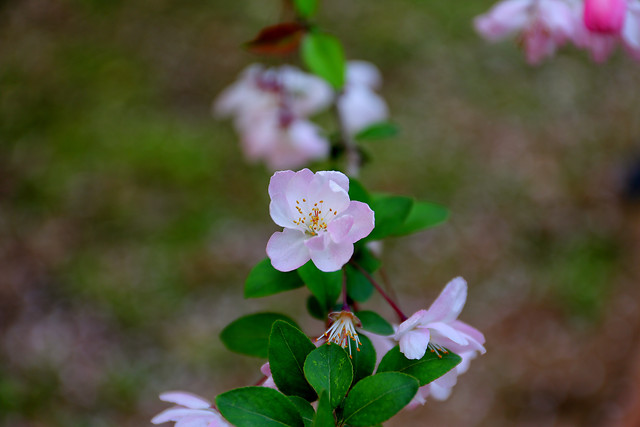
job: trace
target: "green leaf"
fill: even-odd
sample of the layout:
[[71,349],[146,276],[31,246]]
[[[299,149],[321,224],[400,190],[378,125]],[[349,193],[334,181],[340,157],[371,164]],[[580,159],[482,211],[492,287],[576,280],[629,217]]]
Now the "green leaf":
[[322,272],[310,261],[297,270],[299,275],[311,292],[317,299],[326,312],[332,310],[342,290],[342,271],[330,272]]
[[373,287],[368,279],[357,269],[351,265],[347,264],[346,266],[347,288],[348,296],[354,300],[360,302],[364,302],[368,300],[373,292]]
[[282,272],[277,270],[273,267],[269,258],[265,258],[254,267],[249,274],[245,283],[244,294],[245,298],[251,298],[262,297],[297,288],[303,286],[304,284],[296,272]]
[[444,222],[448,219],[450,212],[446,207],[432,202],[414,201],[413,206],[408,216],[404,222],[394,233],[396,235],[404,235],[409,234],[438,225]]
[[375,349],[370,339],[366,336],[362,334],[359,334],[359,338],[361,342],[360,351],[353,352],[351,360],[354,374],[353,377],[352,385],[354,385],[363,378],[372,374],[375,367],[376,359],[376,354]]
[[359,141],[384,139],[398,135],[398,127],[392,123],[386,122],[378,122],[380,123],[375,123],[362,130],[356,134],[355,139]]
[[320,395],[318,403],[318,408],[313,423],[313,427],[335,427],[335,420],[333,414],[332,408],[328,391],[324,390]]
[[282,314],[265,312],[244,316],[234,321],[222,330],[220,334],[220,339],[229,350],[238,353],[246,355],[264,358],[268,358],[268,350],[269,338],[273,323],[279,320],[284,321],[297,327],[296,323],[288,317]]
[[364,186],[357,179],[350,177],[349,180],[349,194],[350,200],[359,201],[368,204],[371,202],[371,198],[368,192]]
[[341,89],[344,84],[346,71],[344,51],[340,42],[337,38],[328,34],[320,32],[311,32],[305,36],[302,43],[301,50],[302,59],[308,68],[315,74],[325,79],[337,90]]
[[276,321],[273,325],[269,341],[269,362],[274,381],[279,390],[286,395],[293,395],[302,397],[309,401],[316,400],[316,394],[305,378],[303,369],[305,360],[309,353],[316,348],[307,336],[298,329],[283,321]]
[[236,427],[280,427],[284,426],[303,427],[303,421],[296,408],[283,394],[272,388],[252,386],[232,390],[218,395],[216,399],[216,405],[223,416]]
[[319,320],[325,321],[327,317],[328,311],[323,308],[318,300],[313,295],[309,295],[307,299],[307,309],[310,315],[315,318]]
[[415,395],[418,389],[418,381],[411,376],[396,372],[385,372],[364,378],[353,387],[345,400],[343,415],[344,422],[355,427],[378,424],[389,419],[407,405]]
[[307,358],[304,364],[304,372],[307,380],[319,395],[326,390],[330,399],[331,407],[335,408],[341,403],[350,387],[353,377],[353,371],[351,363],[348,356],[343,348],[337,345],[331,345],[327,344],[320,347],[310,353]]
[[402,196],[393,196],[379,195],[374,197],[370,207],[375,211],[375,228],[366,239],[369,240],[378,240],[393,234],[402,227],[412,208],[413,200],[410,198]]
[[288,396],[289,399],[293,404],[302,418],[305,427],[311,427],[312,425],[315,414],[314,410],[310,403],[306,400],[297,396]]
[[388,352],[383,358],[378,368],[377,372],[395,371],[404,373],[412,376],[418,379],[421,386],[425,385],[440,377],[452,369],[461,362],[461,358],[457,354],[450,352],[443,354],[439,358],[436,353],[428,351],[421,359],[412,360],[405,357],[400,351],[399,346],[396,346]]
[[304,18],[308,18],[312,17],[315,13],[317,9],[317,0],[294,0],[295,9],[300,17]]
[[372,311],[358,311],[356,315],[362,323],[362,329],[372,332],[379,335],[389,335],[394,334],[393,327],[383,318],[378,314]]

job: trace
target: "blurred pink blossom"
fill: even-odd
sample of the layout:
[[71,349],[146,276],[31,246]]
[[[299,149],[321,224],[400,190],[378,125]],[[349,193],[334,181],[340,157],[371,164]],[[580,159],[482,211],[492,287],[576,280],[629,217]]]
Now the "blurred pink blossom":
[[406,409],[410,410],[415,408],[420,405],[425,405],[427,397],[431,396],[434,400],[442,401],[446,400],[451,395],[452,389],[457,383],[457,377],[468,370],[471,360],[477,356],[475,351],[463,352],[458,355],[463,359],[456,367],[439,378],[424,386],[420,387],[416,395],[407,406]]
[[438,354],[450,350],[458,354],[470,351],[478,351],[485,353],[485,349],[483,345],[485,341],[483,334],[476,329],[457,319],[466,301],[467,293],[467,285],[464,279],[458,277],[449,282],[428,310],[421,310],[412,315],[409,319],[400,324],[394,336],[395,340],[399,342],[401,352],[409,359],[421,359],[428,349]]
[[519,33],[519,37],[523,45],[527,61],[531,64],[537,64],[545,58],[554,54],[557,48],[574,38],[577,24],[570,3],[564,0],[503,0],[486,13],[475,18],[474,25],[477,32],[488,40],[495,41]]
[[617,34],[621,31],[624,22],[627,5],[626,0],[584,0],[584,12],[583,17],[586,28],[592,32],[606,34]]
[[159,424],[171,421],[176,422],[176,426],[183,427],[232,427],[229,423],[224,420],[220,413],[211,407],[211,403],[205,399],[191,393],[180,391],[173,391],[164,393],[159,396],[161,400],[168,402],[176,403],[178,406],[165,410],[154,417],[151,421],[154,424]]
[[382,80],[379,70],[371,63],[364,61],[349,61],[347,65],[347,73],[346,82],[343,93],[337,100],[337,108],[346,131],[351,135],[355,134],[373,124],[386,120],[389,115],[387,104],[374,90],[380,87]]
[[219,117],[232,117],[237,131],[240,135],[243,150],[250,161],[264,160],[270,169],[296,168],[305,165],[310,161],[326,158],[329,152],[329,143],[318,127],[307,120],[309,116],[327,108],[333,99],[333,92],[329,85],[321,79],[290,66],[266,69],[259,65],[252,65],[242,73],[240,79],[222,92],[214,103],[214,113]]
[[277,390],[277,387],[274,382],[272,374],[270,370],[270,365],[268,361],[267,363],[263,364],[260,369],[263,374],[267,378],[260,384],[263,388],[264,387],[275,389]]
[[318,269],[327,272],[339,270],[352,256],[354,249],[354,243],[370,234],[374,227],[374,214],[367,204],[350,200],[348,192],[349,180],[346,175],[336,171],[322,171],[314,173],[307,169],[296,172],[290,170],[275,172],[270,181],[269,188],[271,217],[277,225],[284,227],[283,231],[274,233],[268,241],[266,251],[274,267],[281,271],[289,271],[297,269],[311,259]]

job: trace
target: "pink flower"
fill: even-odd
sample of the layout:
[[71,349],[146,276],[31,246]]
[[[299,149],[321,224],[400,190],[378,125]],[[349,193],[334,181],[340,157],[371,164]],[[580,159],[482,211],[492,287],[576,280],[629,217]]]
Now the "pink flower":
[[451,395],[452,389],[457,383],[457,377],[467,371],[471,360],[477,355],[475,351],[470,352],[465,352],[458,354],[462,359],[461,363],[441,377],[424,386],[420,387],[417,394],[407,406],[406,409],[410,410],[420,405],[425,405],[427,397],[431,396],[434,400],[442,401],[446,400]]
[[570,5],[566,1],[560,0],[503,0],[486,13],[475,18],[474,25],[477,32],[490,41],[496,41],[519,32],[529,64],[536,64],[546,57],[554,54],[557,48],[573,38],[576,30],[576,21]]
[[347,65],[347,75],[344,93],[338,98],[337,105],[340,116],[346,130],[350,134],[354,134],[375,123],[383,121],[387,119],[389,114],[387,104],[374,90],[380,86],[382,80],[379,70],[371,63],[364,61],[350,61]]
[[623,43],[633,58],[640,61],[640,1],[636,0],[629,1],[623,27],[621,33]]
[[160,395],[161,400],[178,404],[178,406],[165,410],[154,417],[151,421],[154,424],[159,424],[171,421],[176,422],[176,427],[233,427],[229,423],[224,420],[220,413],[211,407],[211,403],[205,399],[190,393],[181,391],[175,391],[171,392],[166,392]]
[[484,345],[485,339],[481,332],[457,319],[466,301],[467,293],[467,285],[464,279],[458,277],[449,282],[445,288],[433,303],[428,310],[421,310],[412,315],[409,319],[400,324],[394,336],[395,340],[399,342],[401,352],[409,359],[421,359],[429,348],[433,353],[446,352],[447,349],[459,354],[464,352],[475,351],[486,352]]
[[300,267],[311,259],[318,269],[325,272],[336,271],[349,261],[354,251],[354,243],[370,234],[374,227],[374,214],[367,204],[350,200],[348,192],[349,180],[344,174],[334,171],[320,171],[315,174],[306,168],[296,172],[288,170],[276,172],[270,180],[269,188],[271,217],[277,225],[284,227],[283,231],[274,233],[268,241],[266,251],[274,267],[281,271],[291,271]]
[[303,166],[310,161],[327,158],[329,151],[329,142],[318,127],[308,120],[298,119],[283,120],[275,110],[272,114],[265,114],[255,120],[252,126],[248,127],[241,134],[241,141],[245,154],[250,161],[263,160],[270,169],[275,170],[287,168],[295,168]]
[[298,168],[312,161],[326,158],[329,152],[329,143],[318,127],[308,121],[307,117],[328,107],[334,96],[328,84],[321,79],[289,66],[267,69],[259,65],[253,65],[243,72],[239,80],[221,93],[214,105],[214,113],[220,117],[233,116],[235,127],[239,134],[245,154],[252,161],[263,160],[271,169]]
[[593,32],[605,34],[617,34],[621,31],[624,22],[627,5],[626,0],[585,0],[584,5],[584,13],[583,17],[586,28]]

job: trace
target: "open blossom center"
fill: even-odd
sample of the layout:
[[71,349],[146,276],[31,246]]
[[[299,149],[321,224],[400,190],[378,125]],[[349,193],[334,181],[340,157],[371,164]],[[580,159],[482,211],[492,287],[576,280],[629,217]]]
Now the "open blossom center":
[[359,328],[362,325],[358,318],[351,312],[347,311],[343,311],[339,312],[334,312],[329,314],[329,319],[333,321],[330,327],[318,340],[324,337],[326,337],[328,344],[333,343],[337,344],[344,348],[348,348],[350,357],[352,358],[351,351],[351,341],[353,341],[357,351],[360,351],[359,346],[361,343],[355,328],[356,324]]
[[295,207],[299,215],[298,219],[293,219],[293,223],[302,229],[306,233],[311,236],[316,236],[320,231],[327,232],[327,225],[333,216],[337,215],[337,211],[332,208],[323,207],[325,201],[321,200],[312,205],[303,198],[302,203],[297,199]]

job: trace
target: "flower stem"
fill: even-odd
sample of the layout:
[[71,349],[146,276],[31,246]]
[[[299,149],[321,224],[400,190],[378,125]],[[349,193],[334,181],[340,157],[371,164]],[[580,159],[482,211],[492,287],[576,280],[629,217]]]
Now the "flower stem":
[[346,267],[342,267],[343,279],[342,285],[343,301],[343,305],[342,307],[343,311],[350,311],[350,309],[348,303],[347,282]]
[[357,269],[363,274],[397,314],[400,322],[406,321],[407,317],[398,306],[388,295],[369,273],[361,266],[356,262],[350,259],[349,263]]

